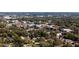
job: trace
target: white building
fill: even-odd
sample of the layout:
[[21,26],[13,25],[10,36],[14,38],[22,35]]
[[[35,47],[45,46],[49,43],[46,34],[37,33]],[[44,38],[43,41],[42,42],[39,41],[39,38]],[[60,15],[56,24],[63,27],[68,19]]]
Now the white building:
[[57,33],[56,37],[59,39],[62,35],[62,33]]
[[7,27],[11,27],[13,25],[10,23],[5,26]]
[[34,24],[28,24],[29,27],[34,27],[36,25]]
[[41,28],[43,26],[40,24],[36,24],[36,27]]
[[74,30],[68,29],[62,29],[62,31],[67,32],[72,32]]
[[11,19],[11,16],[4,16],[5,19]]

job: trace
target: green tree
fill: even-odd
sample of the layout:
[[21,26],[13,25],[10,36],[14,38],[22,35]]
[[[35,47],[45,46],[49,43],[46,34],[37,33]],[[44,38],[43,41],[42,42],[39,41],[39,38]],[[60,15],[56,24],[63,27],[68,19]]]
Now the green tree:
[[54,47],[55,46],[58,46],[64,43],[62,42],[64,41],[57,39],[56,38],[53,42]]
[[66,43],[68,44],[64,44],[63,47],[72,47],[72,44],[70,43]]

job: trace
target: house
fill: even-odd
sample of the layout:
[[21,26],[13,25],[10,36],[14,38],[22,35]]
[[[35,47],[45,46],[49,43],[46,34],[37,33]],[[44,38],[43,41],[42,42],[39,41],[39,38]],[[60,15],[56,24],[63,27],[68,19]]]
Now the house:
[[21,39],[24,40],[26,38],[22,36],[21,35]]
[[40,24],[36,24],[37,29],[38,28],[41,28],[43,26]]
[[35,42],[35,45],[40,45],[40,43],[39,42]]
[[68,39],[64,39],[64,42],[73,43],[75,42],[73,41]]
[[26,24],[26,21],[21,21],[25,24]]
[[32,45],[30,44],[24,44],[23,47],[32,47]]
[[29,27],[34,27],[36,25],[34,24],[28,24]]
[[5,27],[11,27],[13,25],[10,23],[5,25],[7,26]]
[[55,30],[56,29],[55,25],[47,25],[46,28],[50,30]]
[[11,19],[11,16],[4,16],[4,19]]
[[11,20],[11,23],[14,23],[18,20]]
[[22,24],[23,28],[27,28],[27,23],[24,23]]
[[62,32],[72,32],[74,30],[68,29],[61,29]]
[[57,33],[56,38],[60,39],[60,38],[62,35],[62,33]]
[[9,23],[10,20],[5,21],[8,23]]

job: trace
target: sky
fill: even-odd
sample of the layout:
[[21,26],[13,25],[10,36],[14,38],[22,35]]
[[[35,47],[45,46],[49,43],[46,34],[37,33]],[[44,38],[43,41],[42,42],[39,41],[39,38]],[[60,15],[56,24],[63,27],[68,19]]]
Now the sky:
[[79,12],[79,1],[77,0],[0,0],[0,12]]

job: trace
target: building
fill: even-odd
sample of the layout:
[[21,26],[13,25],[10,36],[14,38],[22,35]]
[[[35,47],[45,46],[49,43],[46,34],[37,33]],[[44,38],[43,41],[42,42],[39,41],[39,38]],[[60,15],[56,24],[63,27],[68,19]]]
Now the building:
[[11,19],[11,16],[4,16],[4,19]]
[[60,39],[62,35],[62,33],[57,33],[56,38]]
[[72,32],[74,30],[68,29],[61,29],[62,32]]
[[10,23],[5,25],[7,26],[5,27],[11,27],[13,25]]

